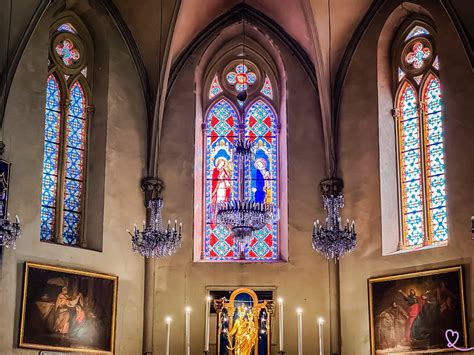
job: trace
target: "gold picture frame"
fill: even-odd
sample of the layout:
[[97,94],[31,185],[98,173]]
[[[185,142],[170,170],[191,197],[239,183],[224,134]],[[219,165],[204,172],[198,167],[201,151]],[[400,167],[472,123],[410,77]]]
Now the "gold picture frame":
[[60,351],[114,354],[117,301],[118,277],[111,275],[50,265],[29,262],[25,263],[19,341],[19,347],[24,348]]
[[449,348],[445,333],[449,328],[459,334],[459,340],[458,347],[468,347],[468,338],[466,326],[465,304],[462,266],[449,267],[368,279],[370,338],[371,355],[400,353],[409,354],[452,352],[453,348]]

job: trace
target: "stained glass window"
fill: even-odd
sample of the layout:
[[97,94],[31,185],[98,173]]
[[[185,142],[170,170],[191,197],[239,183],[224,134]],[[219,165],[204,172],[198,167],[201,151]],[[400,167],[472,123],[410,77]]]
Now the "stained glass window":
[[[278,206],[277,165],[277,126],[276,117],[270,105],[262,100],[258,100],[250,106],[245,116],[245,122],[246,136],[253,145],[254,149],[254,158],[250,167],[247,168],[248,173],[245,186],[246,198],[258,202],[262,202]],[[278,258],[278,223],[276,222],[272,225],[267,225],[265,228],[254,233],[254,238],[249,245],[248,256],[248,260],[273,260]]]
[[[235,147],[235,141],[238,137],[239,121],[243,128],[245,137],[252,143],[253,158],[246,168],[246,175],[244,179],[244,192],[245,198],[278,206],[280,201],[278,171],[278,122],[276,114],[270,100],[274,93],[270,80],[267,75],[263,81],[245,64],[237,64],[233,69],[225,73],[224,77],[228,84],[238,92],[251,85],[258,85],[258,90],[251,102],[222,98],[217,95],[224,90],[217,81],[218,75],[214,75],[209,92],[209,98],[214,99],[207,112],[205,123],[204,172],[204,197],[203,206],[204,214],[203,259],[209,261],[239,261],[240,256],[233,244],[232,232],[224,226],[216,224],[214,215],[217,202],[226,202],[239,197],[239,170],[233,164],[233,154]],[[245,250],[245,261],[274,261],[280,259],[279,226],[276,222],[254,233],[253,238]]]
[[[442,107],[440,83],[437,74],[439,67],[438,58],[432,60],[433,53],[417,37],[422,36],[422,41],[428,41],[429,30],[416,25],[402,45],[403,51],[408,54],[402,57],[402,61],[396,69],[400,81],[396,104],[399,148],[400,193],[402,228],[402,247],[408,249],[444,242],[448,240],[447,221],[445,168]],[[431,42],[423,42],[432,47]],[[405,75],[400,76],[401,70]]]
[[237,135],[236,129],[238,122],[238,117],[236,109],[226,99],[221,99],[213,105],[208,114],[206,123],[207,127],[205,168],[206,172],[205,193],[206,218],[204,250],[205,258],[209,260],[231,260],[234,256],[233,243],[230,229],[229,231],[225,226],[215,224],[212,218],[214,208],[216,203],[223,202],[227,202],[237,196],[238,192],[238,173],[233,165],[233,145]]
[[273,99],[273,92],[271,82],[267,75],[265,78],[263,86],[261,90],[261,93],[268,97],[268,98]]
[[66,32],[75,33],[77,32],[73,25],[69,23],[64,23],[60,25],[57,30],[60,32]]
[[248,66],[244,64],[238,64],[233,71],[230,71],[226,76],[227,82],[231,85],[235,86],[235,89],[240,92],[241,91],[247,90],[249,85],[254,85],[257,80],[257,75],[253,72],[249,71]]
[[415,26],[409,33],[406,38],[406,40],[408,40],[412,38],[417,37],[421,35],[428,35],[429,33],[429,31],[423,27],[419,26]]
[[[80,244],[82,227],[85,167],[85,157],[87,145],[87,98],[85,89],[87,68],[83,67],[76,68],[74,73],[62,73],[62,66],[56,62],[61,61],[66,65],[72,64],[75,57],[73,43],[66,38],[60,44],[61,50],[56,46],[56,50],[60,54],[59,58],[53,56],[49,58],[48,63],[55,72],[49,75],[46,88],[45,129],[44,137],[45,143],[44,150],[40,240],[72,245]],[[68,22],[57,27],[59,32],[75,32],[74,27]],[[71,74],[75,74],[74,82],[68,83]]]
[[48,77],[46,91],[45,126],[44,139],[45,143],[44,150],[43,167],[41,216],[40,239],[45,241],[54,239],[57,201],[57,190],[59,163],[60,139],[61,113],[61,93],[59,87],[58,81],[55,76],[52,74]]
[[210,87],[209,94],[209,99],[211,99],[215,97],[223,91],[219,83],[219,81],[217,75],[217,73],[214,77]]

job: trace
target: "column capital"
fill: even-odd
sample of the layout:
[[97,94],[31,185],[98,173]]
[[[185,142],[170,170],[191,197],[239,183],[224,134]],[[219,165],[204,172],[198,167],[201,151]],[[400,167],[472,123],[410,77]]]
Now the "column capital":
[[163,189],[164,189],[164,185],[162,180],[156,177],[144,177],[141,181],[141,188],[145,195],[145,207],[147,207],[150,200],[153,199],[159,198]]
[[320,184],[320,190],[322,195],[325,196],[337,196],[341,194],[343,189],[344,184],[342,179],[333,177],[335,178],[331,178],[321,181]]

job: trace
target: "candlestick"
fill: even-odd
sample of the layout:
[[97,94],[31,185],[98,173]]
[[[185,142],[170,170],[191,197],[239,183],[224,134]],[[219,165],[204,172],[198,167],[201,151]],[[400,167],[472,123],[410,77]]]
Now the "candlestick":
[[303,355],[302,333],[302,316],[303,310],[300,308],[297,309],[298,328],[298,355]]
[[284,351],[284,332],[283,334],[284,327],[283,298],[278,298],[278,303],[279,309],[278,307],[279,317],[279,351],[282,352]]
[[171,321],[172,321],[171,317],[167,317],[165,318],[166,326],[166,350],[165,354],[168,355],[170,354],[170,329]]
[[324,344],[323,331],[324,319],[320,317],[319,319],[318,317],[319,331],[319,343],[320,355],[324,355]]
[[205,324],[205,346],[204,350],[205,352],[209,352],[209,343],[210,323],[210,307],[212,299],[212,298],[209,294],[206,299],[206,305]]
[[186,345],[186,355],[191,355],[191,353],[190,348],[191,350],[190,343],[190,325],[191,309],[190,307],[186,307],[185,312],[186,310],[185,317],[185,331],[186,339],[185,337]]

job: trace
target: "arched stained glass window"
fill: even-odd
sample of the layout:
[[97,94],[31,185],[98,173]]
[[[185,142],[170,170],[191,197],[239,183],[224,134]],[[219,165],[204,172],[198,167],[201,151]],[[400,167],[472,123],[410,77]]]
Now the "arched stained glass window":
[[[272,102],[273,94],[272,84],[264,71],[248,60],[231,63],[214,76],[209,84],[209,102],[204,127],[203,172],[204,182],[203,230],[201,260],[212,261],[239,261],[239,253],[233,243],[232,232],[225,226],[216,223],[213,217],[217,203],[230,201],[237,198],[239,193],[239,169],[234,165],[233,156],[239,129],[243,129],[245,137],[252,143],[253,159],[245,169],[244,186],[244,196],[254,201],[279,206],[280,199],[279,178],[279,130],[278,117]],[[280,259],[279,223],[275,222],[253,233],[253,237],[245,252],[245,261],[274,261]],[[237,100],[237,95],[244,90],[248,92],[248,98],[244,101]],[[217,91],[218,78],[223,78],[222,83]]]
[[52,51],[49,60],[49,68],[50,74],[47,81],[46,94],[44,149],[42,196],[40,240],[70,245],[80,245],[82,237],[84,208],[84,201],[88,123],[88,110],[89,106],[88,97],[87,65],[86,52],[80,36],[72,25],[66,22],[52,30],[51,41]]
[[439,60],[434,49],[432,34],[428,29],[420,25],[416,25],[409,32],[402,42],[398,51],[398,64],[394,71],[398,80],[395,113],[396,113],[398,142],[401,218],[402,232],[401,249],[408,249],[445,243],[448,237],[447,222],[443,127],[442,105],[440,83],[438,75]]

